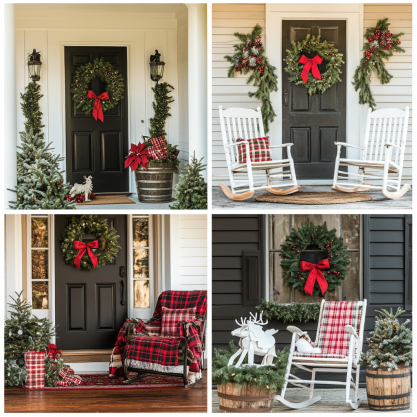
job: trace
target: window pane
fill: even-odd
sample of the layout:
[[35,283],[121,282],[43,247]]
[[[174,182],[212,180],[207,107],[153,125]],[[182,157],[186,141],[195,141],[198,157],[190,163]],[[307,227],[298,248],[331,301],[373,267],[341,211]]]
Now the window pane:
[[149,246],[148,239],[148,232],[149,218],[133,218],[133,246],[136,247],[147,247]]
[[133,251],[134,263],[134,272],[133,277],[136,278],[149,278],[148,254],[148,250],[146,249],[134,249]]
[[48,309],[48,282],[32,282],[32,308],[35,309]]
[[135,280],[134,283],[134,308],[149,308],[150,306],[150,301],[149,303],[150,298],[149,293],[149,280]]
[[31,238],[31,246],[35,248],[41,247],[46,249],[48,246],[48,218],[31,218],[31,231],[32,229]]
[[32,250],[32,279],[48,279],[48,250]]

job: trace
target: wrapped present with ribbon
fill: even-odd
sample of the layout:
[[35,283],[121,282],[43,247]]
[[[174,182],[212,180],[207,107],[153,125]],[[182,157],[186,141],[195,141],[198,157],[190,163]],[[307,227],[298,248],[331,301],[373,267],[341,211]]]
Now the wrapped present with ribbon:
[[317,281],[320,287],[322,295],[327,291],[328,284],[321,270],[330,268],[329,259],[320,260],[317,264],[313,264],[309,262],[304,261],[300,261],[300,271],[302,272],[306,271],[310,271],[309,275],[305,284],[304,289],[306,293],[312,296],[315,283]]
[[85,385],[85,381],[82,381],[81,377],[77,375],[74,375],[74,371],[72,368],[68,367],[69,368],[64,368],[60,371],[59,375],[64,379],[56,382],[60,386],[84,385]]
[[78,249],[79,251],[74,260],[74,264],[79,268],[77,269],[81,269],[81,260],[86,251],[87,252],[92,263],[94,268],[98,265],[98,261],[96,256],[92,250],[90,249],[98,249],[99,247],[99,242],[98,240],[94,240],[94,241],[87,243],[80,241],[74,241],[74,249]]
[[24,358],[27,370],[27,379],[25,387],[31,389],[37,389],[44,388],[45,384],[45,378],[44,380],[45,370],[45,351],[34,351],[32,348],[30,351],[24,352]]

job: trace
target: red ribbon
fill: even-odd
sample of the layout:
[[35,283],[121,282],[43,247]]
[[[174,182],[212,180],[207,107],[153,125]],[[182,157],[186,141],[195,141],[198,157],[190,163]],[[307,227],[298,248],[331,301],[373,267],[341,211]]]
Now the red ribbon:
[[57,349],[57,346],[54,344],[48,343],[46,352],[50,359],[56,360],[58,356],[58,354],[62,353],[62,351]]
[[328,284],[321,270],[322,269],[330,269],[329,259],[324,259],[317,263],[318,264],[314,264],[304,261],[300,261],[300,272],[306,271],[310,271],[309,275],[304,288],[305,292],[312,296],[313,294],[313,290],[316,280],[319,284],[322,294],[324,294],[328,288]]
[[88,90],[87,99],[94,99],[94,105],[93,109],[92,114],[96,121],[98,117],[103,123],[104,121],[104,117],[102,109],[101,100],[109,101],[109,96],[107,92],[105,92],[96,97],[96,95],[92,90]]
[[99,240],[95,240],[87,244],[83,242],[79,241],[74,241],[74,249],[79,249],[79,251],[77,255],[74,260],[74,264],[79,268],[77,269],[81,269],[80,265],[82,257],[85,253],[87,251],[94,268],[98,265],[98,261],[91,248],[99,248]]
[[310,70],[311,69],[313,77],[317,79],[321,80],[321,77],[320,72],[317,65],[322,63],[322,58],[318,55],[317,55],[313,58],[308,58],[304,55],[303,54],[299,60],[299,63],[304,64],[303,71],[302,69],[301,77],[305,84],[306,83],[307,83],[308,74]]

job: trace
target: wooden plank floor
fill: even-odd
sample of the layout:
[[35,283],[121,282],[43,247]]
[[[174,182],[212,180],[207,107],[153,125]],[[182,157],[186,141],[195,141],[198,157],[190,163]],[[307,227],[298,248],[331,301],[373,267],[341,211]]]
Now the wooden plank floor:
[[162,412],[166,413],[173,412],[181,413],[192,412],[207,412],[207,371],[203,372],[203,381],[193,388],[187,389],[182,388],[160,389],[134,389],[76,390],[72,391],[66,390],[59,391],[55,390],[30,390],[19,388],[5,388],[5,413],[31,412],[35,413],[60,412],[86,412],[90,413],[97,412],[117,413],[128,412]]
[[[354,412],[359,413],[369,412],[374,413],[381,413],[378,411],[369,410],[366,394],[366,388],[359,388],[359,398],[363,399],[361,405],[357,410],[353,410],[345,401],[345,390],[335,389],[318,389],[314,390],[314,397],[319,395],[322,397],[320,401],[306,408],[297,410],[289,408],[281,403],[275,402],[273,404],[272,412],[277,413],[350,413]],[[308,399],[308,392],[298,388],[289,388],[285,397],[285,399],[291,402],[300,402]],[[217,390],[213,390],[212,399],[212,413],[220,413]],[[394,413],[412,412],[412,406],[409,410],[395,411]],[[412,405],[412,394],[410,400]],[[353,398],[352,394],[351,390],[351,398]]]
[[[224,209],[239,210],[243,209],[268,210],[303,210],[307,209],[312,210],[316,210],[353,209],[382,209],[386,208],[395,209],[412,209],[412,190],[408,191],[403,197],[395,200],[389,199],[384,196],[381,191],[371,191],[365,193],[371,196],[373,200],[369,201],[346,204],[314,205],[279,204],[275,203],[259,202],[254,200],[255,197],[267,193],[261,189],[256,191],[254,197],[244,201],[234,201],[226,197],[218,186],[212,187],[212,209]],[[330,185],[314,186],[303,185],[300,191],[307,192],[334,192]]]

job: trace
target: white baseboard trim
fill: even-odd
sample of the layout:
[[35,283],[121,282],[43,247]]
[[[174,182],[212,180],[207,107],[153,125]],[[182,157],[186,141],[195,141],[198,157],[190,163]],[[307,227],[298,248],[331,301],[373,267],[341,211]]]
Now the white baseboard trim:
[[87,362],[85,363],[67,363],[74,371],[75,374],[103,373],[107,373],[109,368],[109,363],[107,362]]

